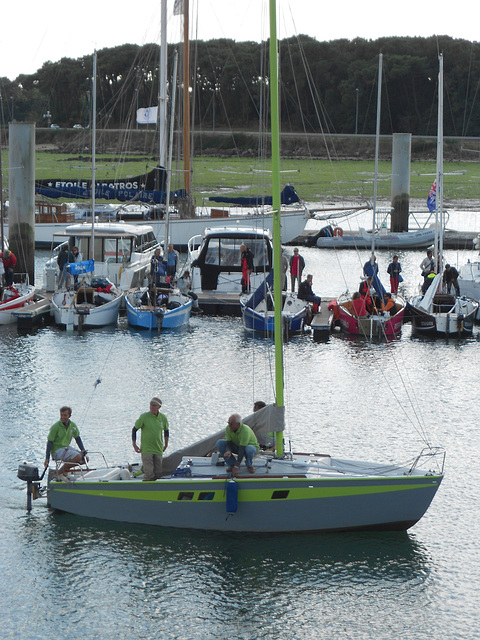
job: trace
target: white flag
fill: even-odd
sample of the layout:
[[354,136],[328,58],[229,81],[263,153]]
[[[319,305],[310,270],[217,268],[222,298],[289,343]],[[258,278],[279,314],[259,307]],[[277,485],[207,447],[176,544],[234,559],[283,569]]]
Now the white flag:
[[183,15],[184,13],[184,4],[183,0],[175,0],[173,12],[173,15]]
[[156,105],[155,107],[143,108],[138,109],[136,113],[136,119],[138,124],[156,124],[157,120],[157,114],[158,108]]

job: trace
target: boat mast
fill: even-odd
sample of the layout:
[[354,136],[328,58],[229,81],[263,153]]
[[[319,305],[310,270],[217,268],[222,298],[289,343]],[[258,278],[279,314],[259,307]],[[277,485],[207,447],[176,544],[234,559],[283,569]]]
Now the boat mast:
[[169,238],[169,212],[170,190],[171,186],[172,164],[173,146],[174,128],[175,114],[176,92],[177,67],[178,61],[178,50],[175,51],[172,76],[171,103],[170,123],[169,132],[169,139],[168,160],[166,186],[166,195],[165,202],[166,206],[165,217],[165,238],[164,249],[168,248]]
[[[284,407],[283,347],[282,322],[282,284],[281,279],[281,228],[280,211],[281,207],[280,176],[280,137],[278,75],[278,55],[276,15],[276,0],[269,0],[270,26],[270,41],[269,45],[271,122],[272,172],[273,235],[274,293],[274,333],[275,355],[275,381],[276,403],[278,407]],[[276,432],[276,456],[283,456],[283,432]]]
[[379,146],[380,134],[381,104],[382,72],[383,62],[383,55],[381,52],[379,55],[378,77],[377,86],[377,104],[376,127],[375,150],[374,186],[373,201],[372,241],[371,250],[371,264],[374,264],[375,243],[376,221],[377,199],[378,167]]
[[184,30],[184,49],[183,72],[183,82],[184,86],[183,97],[183,132],[184,154],[184,187],[188,198],[190,192],[190,103],[190,95],[189,90],[190,78],[189,69],[190,65],[189,44],[189,0],[183,0]]
[[91,239],[90,258],[94,260],[94,251],[95,231],[94,227],[95,215],[95,193],[96,183],[95,179],[96,175],[96,98],[97,76],[97,53],[94,49],[93,60],[92,77],[92,94],[91,117],[92,132],[91,139],[92,154],[91,193],[91,206],[92,214]]
[[159,119],[158,123],[159,129],[159,164],[164,167],[166,166],[167,156],[167,64],[167,54],[168,50],[167,35],[167,0],[162,0],[161,5],[161,27],[160,50],[160,57],[159,64],[160,68],[159,79]]
[[438,88],[438,112],[437,135],[437,163],[436,186],[436,215],[435,238],[435,273],[441,271],[443,267],[443,246],[444,224],[443,197],[443,54],[439,54],[439,61]]

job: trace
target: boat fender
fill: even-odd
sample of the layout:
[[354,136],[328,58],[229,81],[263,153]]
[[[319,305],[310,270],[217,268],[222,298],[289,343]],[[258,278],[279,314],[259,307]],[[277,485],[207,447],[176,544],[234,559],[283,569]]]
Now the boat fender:
[[238,502],[238,486],[236,482],[231,478],[226,485],[226,509],[227,513],[232,514],[237,512]]
[[334,236],[341,237],[343,236],[343,229],[340,227],[336,227],[334,230]]
[[457,331],[461,333],[462,331],[463,333],[464,325],[464,316],[463,314],[459,314],[457,317]]
[[173,471],[171,475],[172,478],[177,477],[190,477],[192,476],[192,472],[190,467],[185,467],[187,468],[178,468]]

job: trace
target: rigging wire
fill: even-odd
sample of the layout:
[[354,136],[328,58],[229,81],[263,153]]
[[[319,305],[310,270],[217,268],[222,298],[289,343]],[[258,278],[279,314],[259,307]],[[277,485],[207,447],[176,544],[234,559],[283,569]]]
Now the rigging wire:
[[83,426],[85,423],[88,412],[92,403],[93,397],[99,385],[102,381],[102,376],[113,349],[121,335],[118,331],[114,333],[114,338],[107,352],[102,366],[93,384],[93,388],[90,395],[87,400],[83,415],[80,424]]

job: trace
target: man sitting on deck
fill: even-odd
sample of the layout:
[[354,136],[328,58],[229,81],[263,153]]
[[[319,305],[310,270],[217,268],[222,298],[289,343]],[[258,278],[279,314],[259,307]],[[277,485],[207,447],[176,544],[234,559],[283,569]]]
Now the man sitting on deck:
[[[57,470],[57,478],[60,478],[63,473],[71,468],[88,460],[87,453],[81,439],[79,431],[76,425],[70,419],[72,412],[71,408],[67,406],[63,406],[60,410],[60,420],[51,427],[48,435],[45,461],[44,466],[48,466],[51,453],[53,460],[65,463]],[[81,451],[79,451],[69,446],[73,437]]]
[[[259,452],[259,445],[255,434],[251,428],[247,425],[242,423],[240,414],[233,414],[229,417],[227,427],[225,431],[225,439],[217,440],[216,447],[219,453],[224,459],[228,466],[227,470],[235,476],[238,474],[241,463],[244,457],[249,473],[255,473],[255,469],[253,465],[253,457]],[[234,454],[237,454],[237,459]]]
[[314,294],[312,287],[313,278],[312,274],[308,274],[306,280],[303,281],[299,286],[297,295],[298,299],[305,300],[314,304],[320,307],[321,301],[321,297]]

